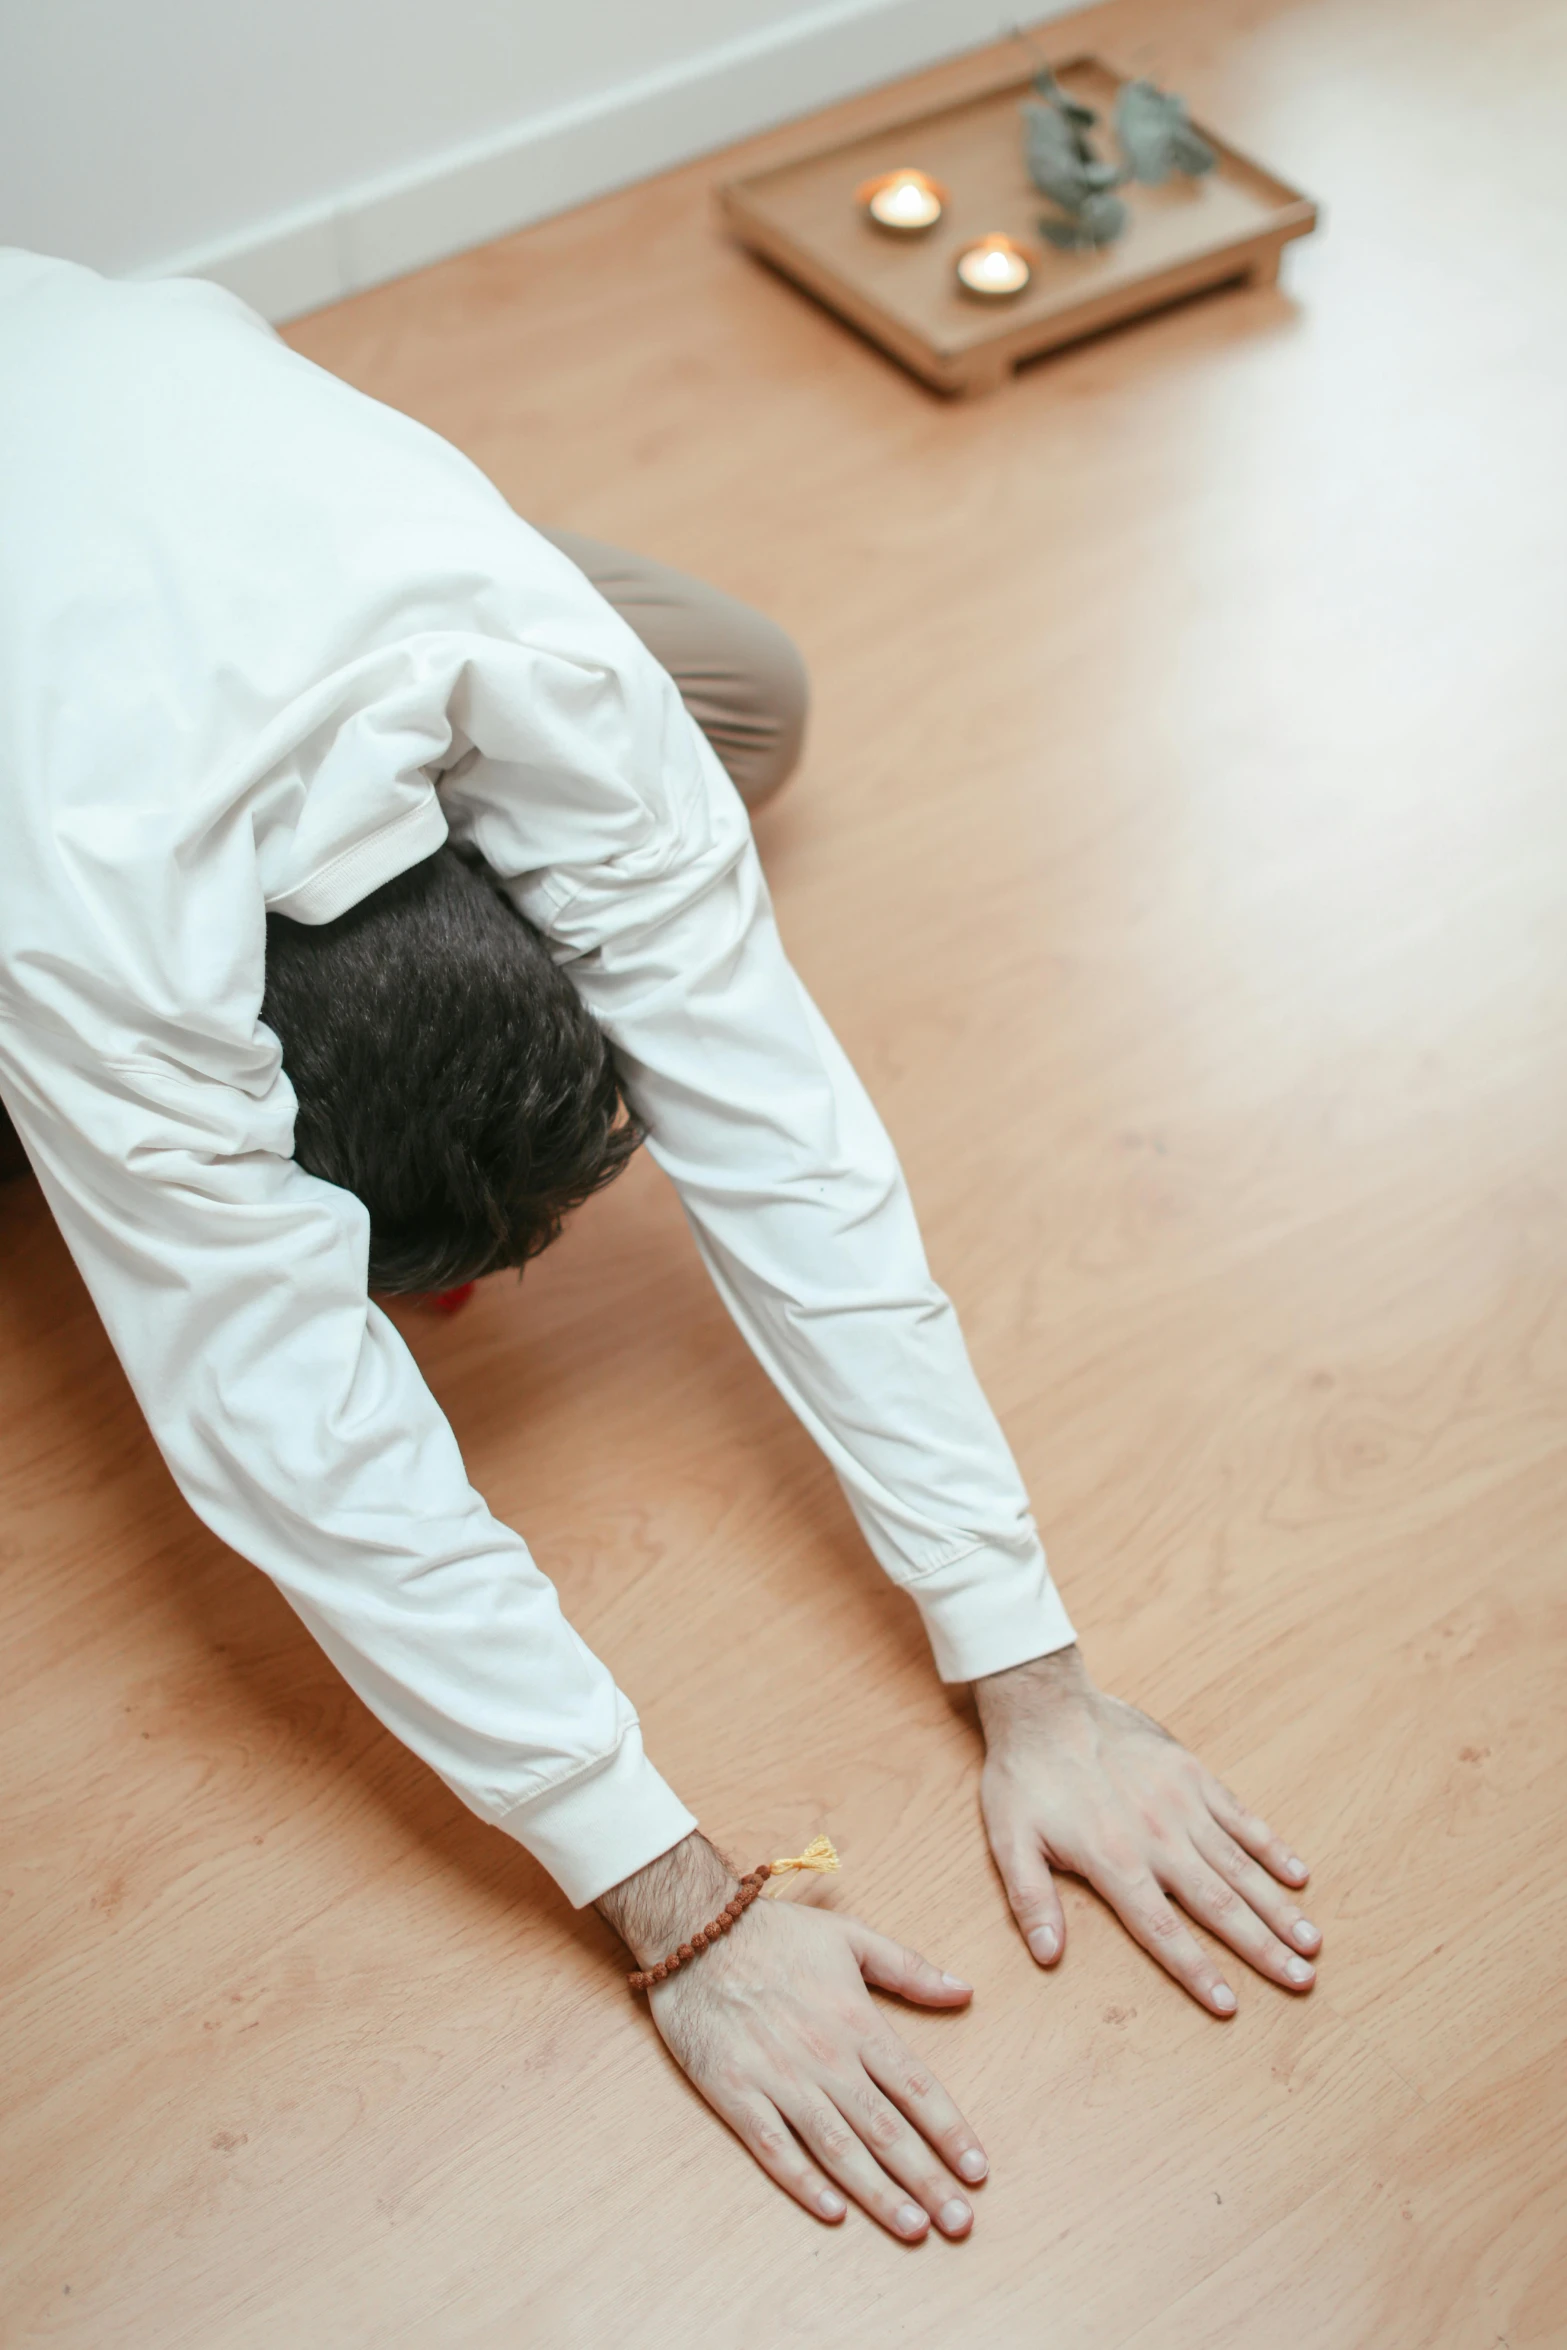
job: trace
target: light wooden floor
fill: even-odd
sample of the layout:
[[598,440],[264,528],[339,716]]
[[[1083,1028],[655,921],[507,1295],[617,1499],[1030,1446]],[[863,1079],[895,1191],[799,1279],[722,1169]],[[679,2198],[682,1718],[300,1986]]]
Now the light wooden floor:
[[827,1473],[730,1330],[652,1167],[597,1204],[521,1289],[497,1280],[458,1322],[407,1325],[483,1491],[528,1533],[577,1623],[641,1704],[651,1751],[716,1833],[748,1858],[828,1827],[847,1855],[841,1899],[977,1980],[971,2016],[907,2022],[982,2128],[994,2161],[972,2242],[902,2250],[857,2216],[830,2235],[782,2201],[683,2086],[620,1985],[611,1937],[401,1753],[347,1695],[268,1584],[211,1540],[176,1497],[35,1192],[0,1199],[0,1493],[4,1507],[4,2343],[98,2350],[584,2350],[734,2341],[825,2350],[1417,2350],[1567,2343],[1562,1844],[1567,1355],[1567,518],[1564,479],[1567,20],[1553,0],[1177,0],[1101,11],[1094,35],[1325,200],[1326,233],[1291,254],[1283,290],[1219,296],[1032,370],[988,404],[942,406],[714,235],[704,164],[303,323],[297,346],[456,438],[530,515],[643,545],[765,604],[800,636],[819,695],[807,770],[760,829],[787,940],[884,1109],[1100,1677],[1165,1716],[1313,1857],[1323,1977],[1306,2003],[1249,1981],[1233,2026],[1205,2020],[1082,1894],[1060,1976],[1041,1979],[1015,1941],[977,1831],[974,1719],[934,1682],[910,1608],[878,1580]]

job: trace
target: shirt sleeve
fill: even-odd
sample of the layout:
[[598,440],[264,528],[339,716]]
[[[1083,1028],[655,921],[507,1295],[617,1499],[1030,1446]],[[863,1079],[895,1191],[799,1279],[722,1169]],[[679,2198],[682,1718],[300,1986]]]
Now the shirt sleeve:
[[832,1464],[875,1557],[919,1607],[942,1678],[965,1682],[1066,1646],[1076,1637],[1050,1576],[1017,1468],[971,1368],[952,1304],[930,1276],[900,1164],[863,1088],[783,951],[743,806],[666,674],[606,607],[593,617],[572,605],[582,588],[559,582],[569,653],[497,650],[468,670],[453,715],[474,750],[445,792],[449,822],[509,884],[519,908],[545,932],[611,1039],[654,1157],[675,1182],[707,1269],[752,1350]]
[[562,1615],[554,1590],[516,1534],[495,1520],[468,1482],[454,1437],[394,1327],[367,1299],[368,1216],[355,1197],[308,1176],[289,1159],[293,1099],[281,1074],[254,1093],[179,1069],[164,1057],[104,1059],[50,1023],[21,1020],[0,1018],[4,1096],[162,1453],[186,1498],[218,1535],[267,1572],[365,1704],[480,1816],[516,1836],[580,1906],[678,1841],[697,1824],[644,1754],[635,1712]]

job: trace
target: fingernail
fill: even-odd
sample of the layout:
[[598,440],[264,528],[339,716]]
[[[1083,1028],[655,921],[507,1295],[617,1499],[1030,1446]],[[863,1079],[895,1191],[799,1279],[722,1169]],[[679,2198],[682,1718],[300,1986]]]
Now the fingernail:
[[945,1987],[968,1991],[973,1987],[963,1979],[949,1972],[944,1971],[941,1976],[941,1982]]
[[1310,1921],[1303,1918],[1297,1920],[1293,1930],[1295,1939],[1303,1948],[1312,1949],[1322,1940],[1319,1931]]
[[1297,1984],[1307,1984],[1313,1979],[1314,1969],[1305,1959],[1297,1957],[1291,1957],[1286,1964],[1285,1973],[1290,1980]]
[[964,2230],[971,2224],[973,2215],[969,2206],[962,2199],[954,2198],[943,2204],[938,2214],[938,2224],[945,2233],[952,2234]]
[[900,2233],[910,2236],[923,2232],[928,2224],[928,2215],[922,2208],[912,2203],[906,2203],[894,2214],[894,2225]]
[[982,2179],[988,2174],[988,2159],[978,2147],[967,2149],[959,2159],[956,2166],[961,2176],[971,2183]]
[[843,2196],[831,2188],[820,2192],[817,2197],[817,2206],[823,2216],[833,2219],[841,2218],[846,2210],[846,2202]]
[[1217,2011],[1226,2014],[1234,2013],[1237,2004],[1234,1992],[1225,1983],[1215,1987],[1211,1995],[1212,2004]]
[[1286,1866],[1292,1875],[1304,1878],[1308,1873],[1307,1864],[1299,1857],[1291,1855],[1287,1859]]
[[1028,1936],[1028,1945],[1032,1954],[1039,1963],[1048,1963],[1054,1959],[1059,1945],[1057,1933],[1053,1927],[1045,1926],[1034,1929]]

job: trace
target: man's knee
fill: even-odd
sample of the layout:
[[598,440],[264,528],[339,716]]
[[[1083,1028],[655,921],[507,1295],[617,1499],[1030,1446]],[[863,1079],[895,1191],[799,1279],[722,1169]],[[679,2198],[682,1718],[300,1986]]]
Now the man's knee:
[[714,745],[748,808],[756,808],[785,782],[800,761],[809,710],[809,681],[803,658],[791,637],[777,623],[750,607],[741,606],[734,655],[733,707],[709,729]]
[[786,632],[767,616],[728,593],[654,559],[573,533],[551,529],[542,533],[578,566],[666,669],[749,809],[757,806],[779,788],[799,761],[806,725],[810,688],[802,656]]

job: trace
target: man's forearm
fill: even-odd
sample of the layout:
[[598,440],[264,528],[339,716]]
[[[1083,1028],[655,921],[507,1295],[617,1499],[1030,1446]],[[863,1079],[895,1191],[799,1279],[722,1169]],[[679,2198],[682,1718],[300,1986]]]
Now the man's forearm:
[[712,1920],[739,1889],[738,1877],[715,1847],[699,1832],[693,1832],[670,1850],[601,1895],[593,1906],[621,1937],[642,1967],[654,1964]]

